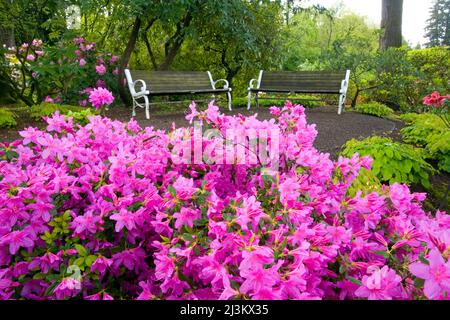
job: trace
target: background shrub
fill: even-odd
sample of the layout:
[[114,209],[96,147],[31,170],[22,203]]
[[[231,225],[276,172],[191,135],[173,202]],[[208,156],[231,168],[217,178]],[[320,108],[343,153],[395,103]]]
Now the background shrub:
[[441,118],[434,114],[427,113],[425,114],[406,114],[401,116],[401,119],[405,121],[408,125],[401,130],[402,137],[405,142],[413,144],[417,146],[422,147],[426,150],[428,158],[437,162],[437,167],[441,170],[448,172],[450,172],[450,130],[445,125]]
[[30,115],[33,119],[38,120],[39,120],[46,116],[49,116],[55,112],[58,111],[62,114],[66,114],[67,116],[70,112],[74,113],[73,112],[79,113],[77,112],[82,112],[87,109],[84,107],[68,105],[64,105],[51,103],[46,103],[44,102],[40,104],[32,106],[30,109]]
[[434,170],[430,164],[426,162],[426,154],[425,150],[406,144],[395,142],[389,138],[375,136],[360,140],[352,139],[345,144],[342,153],[343,156],[352,156],[355,152],[363,156],[367,155],[372,157],[374,161],[372,168],[372,172],[380,181],[392,184],[396,182],[405,183],[417,183],[422,185],[426,188],[430,188],[429,176]]
[[[322,107],[326,105],[325,101],[321,100],[317,100],[321,98],[313,95],[294,95],[290,96],[286,95],[286,100],[299,99],[297,102],[302,105],[306,107],[312,108],[317,107]],[[260,99],[258,104],[262,107],[267,107],[279,105],[284,100],[280,99]],[[246,107],[248,102],[247,97],[233,97],[233,107]],[[252,108],[256,105],[254,100],[252,97]]]
[[0,128],[2,128],[13,127],[17,125],[17,123],[15,119],[15,115],[11,111],[1,108],[0,109]]
[[356,106],[356,110],[362,113],[372,115],[379,117],[385,117],[393,115],[393,110],[385,105],[381,103],[377,102],[369,102],[367,103],[361,104]]

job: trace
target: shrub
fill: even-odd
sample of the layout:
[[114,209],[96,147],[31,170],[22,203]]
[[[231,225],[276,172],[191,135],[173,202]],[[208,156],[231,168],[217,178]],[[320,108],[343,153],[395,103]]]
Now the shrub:
[[443,171],[450,172],[450,130],[445,125],[441,118],[434,114],[427,113],[425,114],[407,114],[400,116],[408,125],[401,129],[402,138],[406,142],[425,148],[428,154],[427,158],[436,160],[438,168]]
[[89,117],[98,115],[98,112],[91,110],[93,109],[88,108],[81,111],[69,111],[67,114],[67,118],[71,117],[74,124],[79,124],[83,126],[88,124],[89,122]]
[[43,102],[41,101],[86,106],[89,92],[93,89],[99,87],[104,87],[117,94],[118,56],[99,50],[94,43],[80,37],[68,41],[62,41],[57,45],[50,45],[40,40],[36,39],[29,43],[24,43],[16,48],[10,48],[0,47],[0,75],[7,80],[11,93],[16,99],[21,99],[30,106]]
[[356,110],[362,113],[372,115],[379,117],[386,117],[390,116],[394,114],[393,110],[385,105],[377,102],[369,102],[367,103],[361,104],[356,106]]
[[4,109],[0,107],[0,128],[4,128],[13,127],[17,125],[17,123],[15,119],[15,115],[11,111]]
[[403,183],[419,183],[428,188],[430,187],[429,178],[429,174],[434,171],[432,166],[426,162],[426,152],[422,149],[405,144],[394,142],[389,138],[375,136],[362,140],[351,139],[345,145],[341,155],[348,156],[357,153],[363,156],[369,156],[374,159],[372,171],[382,182],[388,182],[392,184],[396,182]]
[[[425,194],[411,193],[406,185],[383,186],[379,193],[346,195],[349,186],[362,168],[370,169],[371,159],[354,155],[349,159],[341,157],[335,162],[314,148],[315,127],[307,124],[303,108],[288,103],[284,108],[270,108],[275,121],[260,121],[253,117],[223,116],[213,104],[204,112],[198,112],[193,105],[187,119],[203,121],[205,127],[218,129],[220,134],[198,137],[200,149],[190,150],[195,134],[191,127],[174,129],[167,134],[148,127],[142,130],[134,120],[126,124],[98,116],[90,118],[86,126],[78,128],[64,117],[53,115],[45,132],[30,127],[20,133],[24,140],[2,146],[0,172],[0,274],[1,280],[0,297],[4,299],[297,299],[445,299],[448,286],[447,279],[437,283],[428,265],[431,260],[433,268],[446,268],[447,255],[437,248],[447,248],[448,216],[442,212],[432,215],[423,211],[420,204],[425,198]],[[279,157],[269,157],[266,167],[248,152],[253,162],[243,162],[230,158],[223,164],[218,163],[225,148],[239,147],[241,135],[231,136],[228,144],[220,137],[231,130],[255,129],[256,133],[279,132]],[[177,162],[178,156],[190,160],[197,151],[207,151],[212,145],[216,160],[208,163]],[[275,147],[276,139],[271,139],[263,152]],[[424,286],[438,286],[432,291],[424,290]],[[267,170],[276,163],[279,171]]]
[[33,119],[37,120],[41,120],[44,117],[51,116],[54,112],[58,111],[62,114],[67,114],[70,112],[81,112],[85,110],[86,110],[86,108],[77,106],[57,104],[53,103],[48,103],[44,102],[40,104],[32,106],[30,109],[30,115]]
[[[313,108],[317,107],[321,107],[325,106],[325,102],[321,100],[316,96],[308,95],[304,95],[286,96],[286,100],[291,98],[300,99],[300,103],[305,107]],[[279,105],[282,100],[278,99],[260,99],[258,104],[262,107],[269,107]],[[247,97],[233,97],[233,107],[246,107],[248,102]],[[252,107],[255,107],[255,102],[252,98]]]

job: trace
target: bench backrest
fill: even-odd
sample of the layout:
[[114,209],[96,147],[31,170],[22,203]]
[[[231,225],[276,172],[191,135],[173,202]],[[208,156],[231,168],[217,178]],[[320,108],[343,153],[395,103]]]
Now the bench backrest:
[[343,80],[346,79],[347,71],[335,71],[331,72],[327,71],[302,71],[298,72],[282,71],[278,71],[274,72],[270,71],[261,71],[259,81],[259,88],[263,90],[271,90],[275,92],[289,92],[322,93],[339,93]]
[[169,93],[182,91],[209,90],[213,89],[213,84],[211,76],[209,72],[189,71],[155,71],[135,70],[131,70],[131,74],[133,81],[140,79],[146,81],[147,89],[151,92],[165,92]]

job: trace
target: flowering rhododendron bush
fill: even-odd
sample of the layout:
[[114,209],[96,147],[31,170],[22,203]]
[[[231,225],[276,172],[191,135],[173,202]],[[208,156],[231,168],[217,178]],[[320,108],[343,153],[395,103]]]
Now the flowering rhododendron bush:
[[[265,166],[270,167],[277,162],[278,170],[262,170],[260,161],[249,163],[203,161],[197,165],[175,159],[188,156],[180,146],[190,144],[195,128],[173,128],[167,133],[147,127],[142,130],[133,119],[127,124],[96,116],[84,127],[72,125],[71,120],[57,114],[47,120],[47,131],[30,128],[20,132],[23,139],[2,147],[0,167],[0,298],[9,299],[288,299],[447,299],[450,288],[450,217],[444,212],[428,213],[420,207],[426,195],[410,192],[406,185],[383,186],[381,193],[357,192],[353,198],[346,194],[361,168],[370,168],[371,159],[357,155],[332,161],[329,156],[316,150],[313,143],[317,133],[314,126],[307,124],[303,106],[287,104],[282,108],[272,107],[273,120],[259,121],[256,116],[224,116],[212,103],[205,112],[197,112],[193,104],[188,119],[202,121],[204,127],[213,128],[223,133],[230,129],[263,129],[279,131],[279,158],[271,157]],[[205,135],[200,142],[200,149],[212,148],[217,158],[224,143],[218,135]]]
[[17,47],[5,48],[0,46],[0,70],[2,75],[8,79],[14,97],[22,100],[29,105],[39,104],[43,101],[48,103],[67,104],[89,106],[89,98],[92,91],[102,88],[117,93],[117,80],[119,60],[119,56],[103,51],[97,47],[96,43],[88,41],[82,37],[77,37],[68,41],[62,41],[55,45],[50,45],[39,39],[35,39],[30,42],[26,42]]

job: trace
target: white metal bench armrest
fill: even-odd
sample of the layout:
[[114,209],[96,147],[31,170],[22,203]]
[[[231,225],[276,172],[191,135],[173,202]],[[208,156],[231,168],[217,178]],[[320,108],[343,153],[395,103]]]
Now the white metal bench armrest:
[[224,82],[224,87],[222,88],[227,89],[229,88],[229,84],[228,80],[224,79],[219,79],[215,81],[214,82],[214,88],[215,88],[217,83],[222,82]]
[[254,89],[255,83],[256,81],[257,83],[258,79],[251,79],[249,83],[249,88],[247,89]]
[[[134,94],[133,92],[133,96],[138,96],[147,95],[149,94],[149,90],[147,90],[146,82],[144,80],[140,79],[133,81],[133,88],[135,92]],[[138,93],[135,89],[136,84],[137,84],[140,83],[141,85],[140,91]]]

